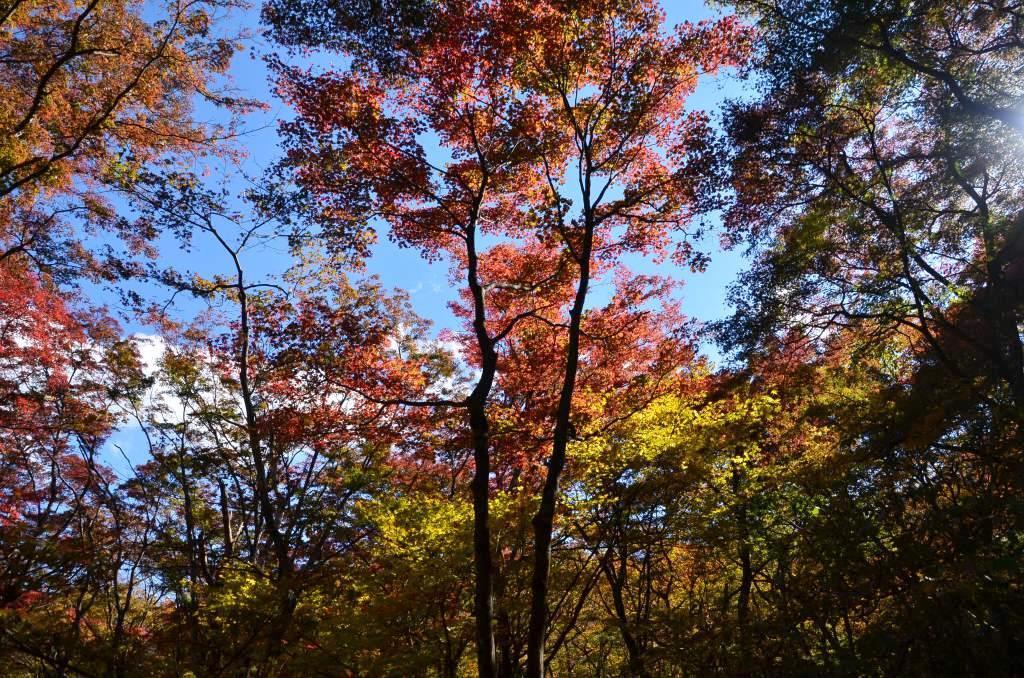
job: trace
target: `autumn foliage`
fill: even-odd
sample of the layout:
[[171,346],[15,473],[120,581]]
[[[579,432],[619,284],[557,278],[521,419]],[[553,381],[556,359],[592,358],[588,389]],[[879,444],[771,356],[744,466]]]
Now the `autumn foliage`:
[[[0,500],[0,675],[533,676],[1015,675],[1024,670],[1021,609],[1023,336],[1021,12],[1007,2],[733,2],[733,14],[671,26],[656,0],[502,0],[266,1],[259,24],[235,1],[146,3],[118,0],[0,1]],[[263,34],[267,69],[289,113],[278,122],[276,159],[254,178],[238,123],[263,104],[230,89],[231,61],[247,32]],[[376,271],[384,238],[447,272],[450,319],[417,316],[413,298]],[[746,265],[729,295],[733,316],[709,324],[689,318],[716,240],[745,251]],[[738,96],[711,111],[688,103],[701,85],[733,86]]]

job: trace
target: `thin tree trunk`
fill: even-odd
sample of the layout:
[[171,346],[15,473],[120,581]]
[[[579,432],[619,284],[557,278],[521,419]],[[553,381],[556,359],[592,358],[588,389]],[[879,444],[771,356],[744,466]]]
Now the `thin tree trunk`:
[[[741,499],[736,512],[739,537],[738,552],[741,568],[741,581],[738,599],[737,618],[741,655],[743,666],[741,670],[743,675],[748,675],[750,660],[749,631],[748,627],[749,617],[749,608],[753,579],[753,572],[749,539],[749,529],[747,509],[745,499]],[[738,469],[733,469],[733,494],[739,498],[743,473]]]
[[247,440],[256,475],[256,498],[262,513],[277,561],[279,613],[269,631],[268,658],[278,657],[283,651],[285,638],[289,630],[299,596],[293,587],[293,576],[295,568],[288,542],[281,528],[271,495],[272,490],[267,471],[267,461],[263,453],[263,443],[259,434],[254,392],[249,373],[250,327],[247,288],[237,250],[232,249],[215,230],[211,229],[212,233],[230,254],[235,266],[237,279],[236,286],[240,311],[238,373],[246,425]]
[[[538,513],[533,517],[535,559],[531,585],[531,605],[528,637],[527,674],[528,678],[544,678],[544,648],[548,619],[547,597],[549,586],[553,524],[560,477],[565,465],[567,448],[570,436],[572,403],[578,370],[582,320],[590,279],[591,254],[595,224],[592,214],[588,208],[585,213],[583,241],[579,254],[580,277],[570,315],[570,321],[564,377],[557,409],[552,450]],[[589,206],[589,180],[584,189],[584,203]]]
[[481,357],[481,375],[469,399],[468,405],[475,469],[471,485],[474,517],[473,545],[475,576],[474,610],[476,621],[478,675],[482,678],[495,678],[495,650],[493,626],[493,569],[489,523],[489,488],[490,480],[489,425],[485,409],[497,368],[497,356],[494,344],[486,326],[486,309],[483,289],[478,278],[478,256],[476,248],[476,215],[487,187],[487,172],[484,176],[474,205],[473,216],[466,230],[467,281],[473,300],[474,315],[473,327]]
[[488,426],[483,402],[473,402],[470,407],[470,423],[473,440],[475,468],[472,486],[474,521],[473,544],[475,575],[475,591],[474,602],[476,622],[478,674],[482,678],[494,677],[495,653],[492,625],[493,612],[492,579],[493,567],[491,553],[489,523],[489,478],[490,472],[488,434]]

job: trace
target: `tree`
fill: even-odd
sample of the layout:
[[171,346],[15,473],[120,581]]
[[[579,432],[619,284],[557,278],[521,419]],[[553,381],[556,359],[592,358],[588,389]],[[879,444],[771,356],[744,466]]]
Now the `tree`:
[[5,664],[57,672],[96,670],[122,676],[129,662],[143,653],[134,634],[145,622],[144,586],[139,570],[150,528],[145,511],[139,512],[129,497],[119,493],[113,472],[104,464],[99,452],[146,386],[135,351],[129,343],[119,340],[116,326],[104,315],[78,313],[32,272],[6,262],[0,266],[0,404],[0,539],[3,554],[0,581],[0,629]]
[[[964,569],[979,566],[1000,571],[991,581],[1018,576],[1002,569],[990,535],[998,534],[1015,543],[1021,522],[998,509],[980,526],[957,488],[966,488],[974,507],[998,505],[1020,484],[1018,448],[1024,367],[1020,330],[1022,311],[1019,282],[1020,205],[1021,94],[1014,76],[1021,66],[1019,10],[1005,3],[941,2],[911,3],[739,2],[762,29],[764,50],[754,60],[765,75],[760,99],[731,110],[730,133],[738,149],[732,166],[738,201],[726,217],[730,227],[755,247],[756,262],[736,296],[742,307],[725,335],[743,344],[745,356],[776,355],[779,350],[828,353],[837,340],[851,342],[850,362],[879,361],[879,390],[890,398],[891,409],[847,429],[864,460],[857,492],[847,489],[839,511],[857,533],[874,535],[858,575],[872,577],[871,612],[886,615],[887,633],[874,628],[851,655],[866,663],[895,662],[893,670],[986,672],[995,664],[1014,667],[1018,659],[1005,649],[1014,632],[1005,611],[1017,594],[1004,588],[1005,597],[974,587]],[[826,550],[852,548],[832,533],[820,542]],[[927,658],[900,646],[901,641],[934,648]],[[956,636],[973,639],[956,652],[945,639]],[[846,581],[830,583],[830,596],[852,587]],[[923,570],[930,581],[944,581],[936,590],[919,584]],[[904,524],[889,523],[881,515],[903,515]],[[856,639],[855,620],[846,635]],[[850,610],[852,594],[841,605]]]
[[[462,338],[481,373],[471,394],[460,405],[466,407],[474,446],[474,504],[479,672],[494,675],[491,623],[492,569],[488,513],[492,453],[489,403],[494,389],[519,376],[501,368],[503,346],[539,324],[556,338],[555,368],[543,391],[555,395],[544,415],[552,442],[534,526],[534,567],[528,663],[531,676],[543,673],[551,542],[559,482],[575,425],[573,402],[586,343],[585,319],[592,278],[625,274],[618,262],[625,253],[665,253],[696,213],[710,206],[706,171],[715,162],[705,121],[700,115],[678,116],[700,73],[735,61],[743,51],[742,33],[734,22],[682,27],[675,37],[661,33],[661,13],[653,3],[606,3],[526,5],[510,2],[436,5],[427,19],[430,33],[414,31],[414,40],[401,31],[383,51],[370,39],[360,43],[370,54],[344,73],[312,74],[281,65],[282,80],[300,116],[285,126],[287,161],[300,187],[320,198],[316,216],[340,244],[365,242],[352,234],[366,228],[367,215],[383,218],[398,242],[420,248],[429,257],[447,256],[466,291],[463,311],[472,331]],[[302,25],[302,4],[275,3],[268,17],[286,42],[322,46],[322,14]],[[419,136],[428,129],[450,153],[451,163],[437,164],[423,152]],[[332,10],[343,36],[352,33],[340,10]],[[504,241],[487,251],[478,242],[484,234]],[[401,73],[395,78],[390,67],[398,60]],[[685,259],[689,247],[682,243],[679,255]],[[644,282],[624,282],[627,290]]]
[[181,2],[177,0],[146,5],[136,0],[59,0],[42,4],[25,0],[6,0],[0,7],[0,86],[6,92],[0,107],[0,258],[21,257],[43,272],[61,279],[80,274],[116,279],[132,270],[117,250],[102,253],[84,243],[91,229],[109,229],[123,238],[131,254],[143,252],[153,235],[142,225],[120,220],[100,190],[105,184],[130,182],[132,173],[148,163],[180,154],[190,157],[215,150],[232,131],[231,126],[200,122],[194,115],[197,100],[238,113],[255,104],[226,92],[220,83],[239,44],[232,36],[222,35],[214,14],[241,6],[232,0]]
[[[152,252],[153,231],[143,223],[126,221],[103,195],[104,189],[131,184],[131,177],[143,164],[215,151],[232,126],[202,123],[193,116],[197,98],[236,113],[252,103],[228,96],[219,83],[238,44],[211,22],[215,13],[234,6],[231,2],[144,4],[139,2],[31,2],[13,0],[0,4],[0,80],[5,94],[0,105],[0,276],[3,280],[0,351],[3,358],[0,460],[4,479],[3,641],[5,664],[56,673],[124,675],[132,667],[154,666],[143,641],[158,606],[142,569],[151,541],[155,508],[125,488],[108,464],[114,431],[129,420],[147,386],[136,352],[104,310],[87,311],[92,299],[64,291],[80,276],[111,281],[139,272],[130,258]],[[122,245],[96,243],[109,232],[119,236]]]
[[[277,237],[273,215],[232,210],[223,203],[226,193],[202,186],[194,175],[142,175],[134,193],[142,217],[173,233],[219,246],[231,274],[206,278],[190,271],[163,270],[156,276],[177,293],[188,293],[225,312],[182,327],[164,323],[165,338],[177,338],[165,351],[158,380],[171,402],[151,408],[146,424],[154,448],[141,483],[153,497],[163,497],[180,508],[161,521],[156,532],[167,558],[155,562],[167,589],[174,592],[189,642],[183,650],[189,670],[202,673],[249,667],[277,671],[296,666],[299,643],[315,636],[321,579],[371,535],[372,527],[356,504],[364,497],[382,493],[388,468],[428,457],[422,422],[378,401],[372,394],[398,382],[410,388],[416,367],[428,388],[452,368],[446,354],[421,342],[425,324],[410,313],[403,298],[386,296],[373,280],[351,285],[342,275],[321,283],[286,274],[279,282],[250,280],[243,252],[260,239]],[[245,633],[244,643],[228,642],[232,635]],[[265,621],[254,632],[253,617]]]
[[[767,41],[761,64],[774,83],[760,102],[734,110],[732,132],[738,148],[734,174],[739,199],[727,219],[736,232],[776,239],[777,248],[765,248],[761,263],[748,277],[749,287],[759,290],[763,313],[748,314],[778,326],[806,311],[820,330],[840,324],[871,328],[864,336],[906,331],[917,339],[916,347],[964,384],[976,378],[1003,385],[1018,406],[1024,396],[1024,355],[1018,334],[1020,307],[1015,264],[1020,232],[1019,174],[1015,158],[1022,142],[1013,111],[1021,99],[1000,74],[1019,67],[1021,57],[1014,9],[973,3],[876,4],[756,3],[742,4],[761,18]],[[767,169],[767,177],[756,181],[752,172]],[[771,223],[784,225],[771,233]]]

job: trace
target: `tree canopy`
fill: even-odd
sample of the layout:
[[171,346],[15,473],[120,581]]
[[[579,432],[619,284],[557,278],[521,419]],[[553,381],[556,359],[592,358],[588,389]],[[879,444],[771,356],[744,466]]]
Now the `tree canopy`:
[[[268,0],[255,11],[235,0],[0,0],[0,464],[0,676],[853,676],[1013,676],[1024,672],[1024,333],[1024,10],[1008,1],[747,0],[722,3],[717,17],[671,25],[657,0]],[[383,238],[447,272],[452,322],[418,314],[414,298],[376,270]],[[708,324],[690,316],[715,240],[746,255],[720,320]],[[237,52],[256,34],[278,101],[262,101],[232,75]],[[253,171],[247,114],[281,104],[274,157]],[[692,105],[700,86],[741,82],[713,111]]]

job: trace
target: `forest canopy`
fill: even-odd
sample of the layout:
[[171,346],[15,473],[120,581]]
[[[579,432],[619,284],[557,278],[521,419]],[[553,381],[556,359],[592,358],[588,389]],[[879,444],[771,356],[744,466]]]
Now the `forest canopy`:
[[[667,0],[37,0],[0,0],[0,676],[484,676],[1016,676],[1024,673],[1024,6],[1008,0],[738,0],[680,7]],[[404,267],[436,271],[432,304],[400,282]],[[727,286],[715,318],[693,310]],[[716,260],[740,261],[737,276],[714,273]]]

